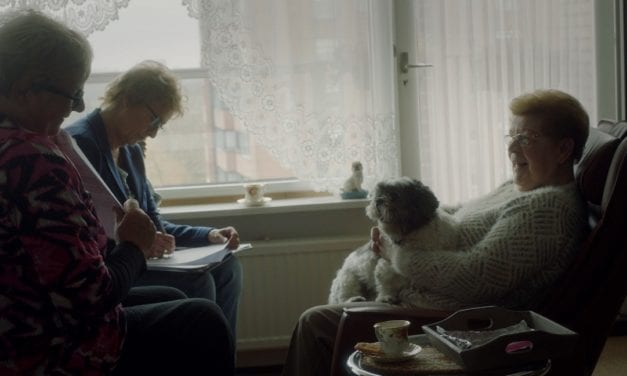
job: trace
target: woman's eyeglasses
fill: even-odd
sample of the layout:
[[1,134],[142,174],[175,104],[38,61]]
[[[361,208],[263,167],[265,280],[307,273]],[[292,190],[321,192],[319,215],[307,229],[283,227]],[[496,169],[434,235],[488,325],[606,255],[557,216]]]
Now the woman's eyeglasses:
[[79,90],[73,95],[69,94],[66,92],[52,85],[48,84],[41,83],[37,83],[32,85],[36,89],[42,90],[64,97],[71,100],[72,111],[82,111],[84,107],[84,101],[83,97],[84,93],[83,90]]
[[504,138],[505,142],[508,147],[512,145],[515,142],[522,147],[528,147],[535,143],[538,138],[542,137],[542,135],[537,133],[531,133],[527,132],[525,133],[520,133],[513,135],[505,135]]
[[152,119],[150,123],[150,128],[151,132],[159,131],[159,130],[163,129],[164,122],[162,120],[149,105],[145,104],[146,108],[148,109],[152,116]]

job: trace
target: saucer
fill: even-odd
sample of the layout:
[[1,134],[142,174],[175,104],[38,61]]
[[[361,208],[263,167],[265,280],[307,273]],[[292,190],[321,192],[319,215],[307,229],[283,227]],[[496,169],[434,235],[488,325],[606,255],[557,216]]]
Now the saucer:
[[414,343],[410,343],[408,349],[399,354],[395,355],[389,355],[381,353],[376,355],[374,354],[366,354],[376,362],[383,363],[389,363],[407,361],[415,357],[418,353],[422,351],[422,347]]
[[238,203],[248,207],[253,207],[262,206],[271,201],[272,201],[272,198],[268,197],[264,197],[263,200],[257,201],[247,201],[244,199],[238,199],[237,202]]

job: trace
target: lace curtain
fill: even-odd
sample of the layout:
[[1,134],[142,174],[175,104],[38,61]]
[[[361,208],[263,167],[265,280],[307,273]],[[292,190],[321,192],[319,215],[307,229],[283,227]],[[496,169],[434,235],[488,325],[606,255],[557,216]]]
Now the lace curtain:
[[503,137],[509,126],[508,102],[517,95],[540,88],[554,88],[566,91],[580,100],[590,115],[591,127],[596,124],[596,101],[594,11],[594,0],[422,0],[415,2],[416,33],[415,37],[418,53],[414,61],[431,63],[435,67],[419,72],[419,136],[417,141],[419,149],[421,178],[432,187],[442,202],[453,203],[466,200],[489,191],[507,179],[511,173]]
[[88,35],[97,30],[104,30],[107,25],[113,20],[118,19],[118,10],[127,6],[130,0],[0,0],[0,11],[11,9],[35,9],[47,14],[52,17],[67,24],[74,29]]
[[393,54],[393,2],[370,0],[276,0],[254,1],[222,0],[184,0],[190,15],[199,19],[202,44],[202,65],[208,69],[208,78],[215,88],[221,101],[253,137],[267,148],[276,160],[300,179],[312,183],[313,189],[337,192],[343,180],[350,175],[350,164],[357,159],[364,165],[365,187],[371,187],[375,181],[400,174],[398,129],[395,120],[395,103]]

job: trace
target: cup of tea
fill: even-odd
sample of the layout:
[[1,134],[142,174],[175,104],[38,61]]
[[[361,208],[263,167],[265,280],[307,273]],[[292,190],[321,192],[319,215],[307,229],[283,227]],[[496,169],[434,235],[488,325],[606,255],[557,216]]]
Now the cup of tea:
[[264,201],[264,194],[263,190],[265,185],[261,183],[247,183],[244,186],[245,193],[244,202],[248,204],[256,204],[260,203]]
[[390,320],[388,321],[379,322],[374,325],[375,334],[380,344],[382,351],[387,355],[394,356],[398,356],[408,349],[410,345],[408,337],[408,330],[411,323],[406,320]]

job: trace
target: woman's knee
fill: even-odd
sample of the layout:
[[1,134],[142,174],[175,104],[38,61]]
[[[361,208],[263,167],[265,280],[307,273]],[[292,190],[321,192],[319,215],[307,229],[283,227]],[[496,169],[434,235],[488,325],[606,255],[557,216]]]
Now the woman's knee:
[[[195,331],[206,331],[211,333],[211,336],[229,337],[231,336],[227,321],[220,307],[214,302],[200,298],[190,298],[183,301],[181,309],[185,312],[184,314]],[[228,341],[232,341],[231,337]]]
[[157,303],[177,300],[186,299],[187,295],[177,288],[166,286],[137,286],[130,289],[126,297],[123,301],[123,305],[126,307],[147,304]]
[[176,288],[168,286],[149,286],[154,289],[156,293],[162,297],[164,301],[178,300],[187,298],[186,294],[180,290]]
[[314,332],[325,331],[330,330],[334,332],[336,330],[340,320],[342,312],[342,307],[331,305],[322,305],[320,306],[315,306],[308,309],[302,313],[299,319],[299,326],[301,331]]
[[239,259],[234,256],[230,256],[224,260],[221,265],[214,269],[211,273],[215,281],[216,286],[219,288],[227,288],[232,291],[238,292],[241,290],[243,283],[243,268]]

